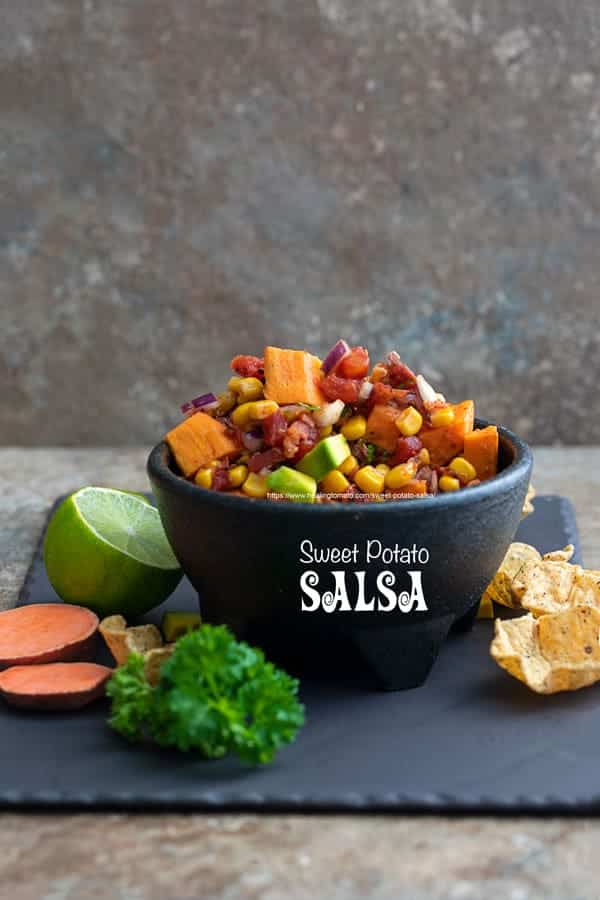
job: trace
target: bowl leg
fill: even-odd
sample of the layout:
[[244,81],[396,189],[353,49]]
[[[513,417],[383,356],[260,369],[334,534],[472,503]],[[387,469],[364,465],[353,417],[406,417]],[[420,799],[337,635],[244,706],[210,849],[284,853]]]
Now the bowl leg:
[[476,620],[479,607],[479,600],[468,610],[468,612],[454,622],[452,630],[459,633],[463,633],[471,631]]
[[401,690],[419,687],[424,683],[437,657],[441,646],[447,636],[453,621],[452,616],[448,615],[413,627],[405,625],[396,627],[388,626],[375,629],[358,629],[350,631],[349,636],[364,662],[375,677],[383,690]]

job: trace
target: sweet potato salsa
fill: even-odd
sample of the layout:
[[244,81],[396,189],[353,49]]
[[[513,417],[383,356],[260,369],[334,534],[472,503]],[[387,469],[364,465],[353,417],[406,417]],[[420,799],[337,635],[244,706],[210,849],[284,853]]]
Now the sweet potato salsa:
[[239,355],[230,362],[234,374],[223,394],[204,394],[183,405],[184,420],[165,436],[182,475],[200,487],[249,497],[306,502],[357,502],[420,497],[467,488],[496,475],[498,463],[498,433],[495,426],[474,430],[474,404],[470,399],[454,405],[437,393],[422,375],[416,375],[394,351],[371,367],[368,351],[339,340],[323,360],[305,351],[267,346],[262,357]]

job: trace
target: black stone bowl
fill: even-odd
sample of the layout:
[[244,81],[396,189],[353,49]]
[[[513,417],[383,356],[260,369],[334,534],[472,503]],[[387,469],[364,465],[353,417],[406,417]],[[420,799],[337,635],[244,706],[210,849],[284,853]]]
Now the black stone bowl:
[[[384,502],[312,505],[251,499],[203,489],[181,478],[166,443],[159,443],[149,455],[148,471],[160,515],[173,550],[198,594],[204,622],[228,624],[238,636],[263,647],[268,655],[300,675],[315,667],[333,677],[348,668],[374,676],[380,687],[390,690],[417,687],[425,680],[451,627],[468,630],[475,619],[479,599],[498,567],[518,527],[532,468],[532,453],[526,444],[511,432],[500,427],[500,473],[479,486],[428,498]],[[320,561],[313,550],[349,548],[352,559]],[[361,611],[358,584],[364,578],[364,599]],[[312,592],[301,589],[301,577]],[[369,540],[371,560],[367,563],[366,553]]]

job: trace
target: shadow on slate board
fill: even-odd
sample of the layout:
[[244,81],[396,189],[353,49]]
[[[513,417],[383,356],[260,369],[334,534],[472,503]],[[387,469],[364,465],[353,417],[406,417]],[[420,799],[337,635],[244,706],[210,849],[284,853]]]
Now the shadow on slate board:
[[[421,813],[588,813],[600,810],[600,714],[598,689],[539,698],[500,670],[487,655],[493,627],[489,621],[478,621],[470,634],[451,634],[425,687],[400,693],[374,692],[347,677],[335,683],[306,679],[301,686],[308,719],[295,744],[281,751],[274,763],[264,768],[251,768],[232,759],[208,762],[180,753],[130,746],[106,726],[107,704],[103,701],[75,714],[24,713],[0,706],[0,806],[5,808],[140,809],[291,811],[387,811]],[[517,538],[532,543],[543,553],[571,542],[579,549],[573,507],[564,498],[537,497],[535,513],[521,523]],[[48,583],[38,549],[19,602],[48,602],[57,599]],[[158,621],[165,608],[195,608],[196,596],[185,580],[167,603],[150,617]]]

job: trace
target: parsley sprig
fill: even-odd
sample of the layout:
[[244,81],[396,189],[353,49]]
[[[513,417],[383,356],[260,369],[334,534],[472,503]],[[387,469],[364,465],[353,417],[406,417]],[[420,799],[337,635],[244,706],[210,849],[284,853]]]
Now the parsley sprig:
[[203,757],[216,758],[235,752],[242,760],[252,763],[270,762],[279,748],[293,741],[304,720],[304,708],[297,698],[298,681],[266,660],[261,650],[237,641],[225,626],[205,626],[179,639],[171,657],[162,665],[158,686],[151,687],[145,679],[143,656],[132,653],[125,665],[117,670],[107,685],[107,692],[112,701],[110,724],[116,731],[132,741],[150,740],[164,747],[175,747],[182,751],[197,750]]

